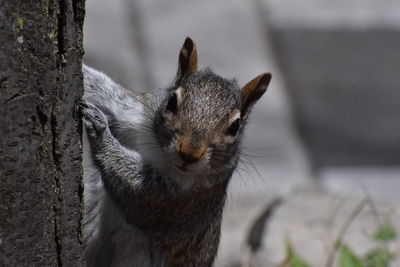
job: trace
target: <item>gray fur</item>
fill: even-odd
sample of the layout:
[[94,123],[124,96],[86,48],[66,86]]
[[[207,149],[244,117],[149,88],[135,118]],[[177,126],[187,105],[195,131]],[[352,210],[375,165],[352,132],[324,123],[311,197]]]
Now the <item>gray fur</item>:
[[[85,120],[84,153],[85,212],[83,221],[85,250],[84,259],[88,266],[211,266],[216,255],[219,241],[222,212],[228,183],[239,159],[240,134],[243,129],[244,120],[237,137],[226,138],[226,130],[234,113],[242,108],[240,90],[235,81],[223,79],[209,70],[196,71],[192,73],[179,73],[180,77],[175,85],[163,90],[148,91],[142,94],[128,90],[118,85],[102,73],[88,67],[83,66],[85,93],[81,109]],[[184,137],[193,145],[207,145],[206,157],[192,164],[185,164],[180,157],[177,148],[177,140]],[[182,93],[177,114],[172,116],[165,109],[169,98],[179,86]]]

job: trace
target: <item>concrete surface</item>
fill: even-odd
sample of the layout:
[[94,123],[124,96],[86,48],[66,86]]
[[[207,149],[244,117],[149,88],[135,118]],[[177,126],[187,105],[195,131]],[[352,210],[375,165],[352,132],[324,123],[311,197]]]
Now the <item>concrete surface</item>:
[[400,176],[400,167],[362,167],[352,166],[354,167],[332,168],[325,168],[320,171],[320,183],[321,187],[334,193],[362,197],[368,194],[374,199],[379,199],[394,203],[399,202],[400,196],[400,188],[399,184]]
[[299,130],[304,138],[312,156],[313,163],[318,167],[331,166],[366,165],[400,165],[400,125],[399,121],[400,77],[397,72],[400,67],[400,56],[397,51],[400,44],[400,13],[394,10],[400,10],[400,2],[392,0],[376,1],[353,0],[349,1],[304,0],[296,1],[256,0],[262,13],[269,16],[262,16],[265,26],[269,28],[269,33],[279,60],[279,64],[285,76],[288,90],[292,98],[297,122]]
[[334,1],[324,0],[288,0],[284,1],[278,0],[253,0],[262,5],[263,11],[266,12],[268,19],[274,27],[285,28],[308,28],[329,30],[337,28],[364,29],[379,28],[398,29],[400,24],[400,14],[398,11],[400,8],[400,2],[396,0],[383,0],[379,1],[371,0],[338,0]]
[[[254,254],[252,266],[276,266],[285,259],[285,242],[289,241],[300,256],[311,266],[326,266],[328,256],[331,252],[333,244],[337,240],[342,229],[346,229],[342,241],[350,247],[359,257],[363,257],[373,249],[382,245],[375,241],[372,237],[377,228],[384,220],[389,220],[396,229],[400,229],[400,204],[374,200],[374,204],[366,203],[356,216],[351,215],[364,198],[360,197],[349,197],[339,194],[329,194],[313,188],[302,188],[293,193],[275,212],[273,218],[269,221],[263,238],[264,242],[263,248]],[[398,253],[400,249],[400,241],[398,238],[387,243],[388,248],[394,253]],[[392,261],[390,266],[400,266],[400,258],[398,257]],[[348,227],[343,227],[350,216],[353,218]]]
[[282,68],[287,78],[287,84],[293,100],[298,124],[317,166],[380,165],[400,165],[400,125],[399,121],[400,107],[399,103],[400,95],[400,77],[398,73],[400,66],[400,54],[397,49],[400,45],[400,25],[398,31],[384,29],[358,30],[341,29],[329,30],[316,30],[312,28],[297,29],[274,29],[272,35],[275,41]]

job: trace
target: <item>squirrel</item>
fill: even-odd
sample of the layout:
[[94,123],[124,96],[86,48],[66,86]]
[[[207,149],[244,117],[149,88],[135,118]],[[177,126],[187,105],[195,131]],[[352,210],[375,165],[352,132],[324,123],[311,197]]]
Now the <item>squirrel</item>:
[[222,78],[207,68],[198,71],[197,49],[193,41],[188,36],[180,50],[176,77],[172,86],[165,89],[149,90],[142,93],[124,88],[99,71],[83,65],[84,83],[84,94],[80,107],[86,130],[84,134],[84,216],[83,220],[84,260],[88,266],[212,266],[219,244],[222,215],[229,181],[238,163],[242,133],[252,107],[266,91],[271,79],[271,73],[260,74],[240,89],[236,81]]

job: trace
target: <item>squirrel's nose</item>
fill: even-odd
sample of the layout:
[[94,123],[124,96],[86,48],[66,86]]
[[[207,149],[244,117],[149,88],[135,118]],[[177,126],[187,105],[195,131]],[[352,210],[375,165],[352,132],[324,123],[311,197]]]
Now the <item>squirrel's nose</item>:
[[194,163],[200,160],[204,157],[206,150],[204,147],[193,147],[190,143],[183,141],[182,141],[178,143],[178,151],[181,158],[186,164],[189,164]]

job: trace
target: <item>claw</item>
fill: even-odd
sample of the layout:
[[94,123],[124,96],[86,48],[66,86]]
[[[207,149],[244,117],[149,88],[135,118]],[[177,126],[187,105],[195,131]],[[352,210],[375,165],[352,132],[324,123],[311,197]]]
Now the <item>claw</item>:
[[103,112],[94,105],[84,100],[79,103],[79,110],[83,117],[85,122],[86,127],[90,133],[93,137],[98,136],[99,136],[107,129],[108,125],[107,119],[106,118]]
[[84,109],[88,108],[90,104],[85,100],[81,100],[77,103],[78,107],[78,110],[80,114],[84,114],[82,113],[83,109]]

